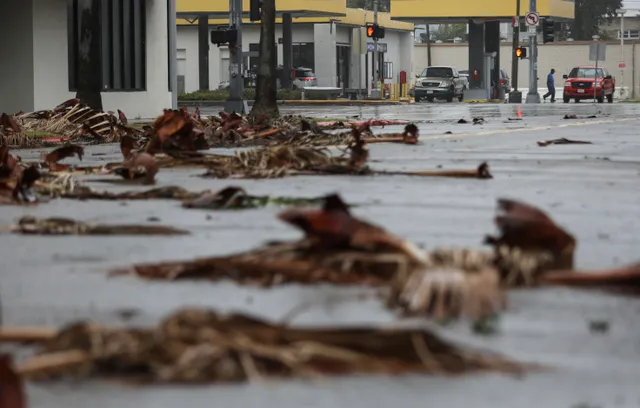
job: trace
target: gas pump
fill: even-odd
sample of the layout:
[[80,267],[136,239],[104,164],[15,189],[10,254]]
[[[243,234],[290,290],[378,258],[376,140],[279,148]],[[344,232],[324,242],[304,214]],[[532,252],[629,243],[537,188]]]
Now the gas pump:
[[490,53],[484,53],[483,56],[481,66],[472,67],[470,71],[471,79],[470,86],[464,95],[466,99],[475,100],[487,100],[491,99],[492,90],[491,83],[491,73],[497,54],[495,51]]
[[492,93],[493,93],[491,73],[494,67],[495,59],[498,53],[494,52],[489,53],[484,53],[484,66],[483,85],[483,89],[486,90],[486,99],[491,99]]

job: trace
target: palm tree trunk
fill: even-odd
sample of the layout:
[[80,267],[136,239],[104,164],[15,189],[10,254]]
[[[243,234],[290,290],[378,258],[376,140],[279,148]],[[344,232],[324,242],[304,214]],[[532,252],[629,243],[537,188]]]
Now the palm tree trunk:
[[262,6],[261,30],[259,50],[259,60],[257,72],[257,80],[255,101],[251,110],[250,115],[256,117],[263,115],[270,117],[275,117],[279,116],[277,104],[276,67],[275,20],[276,13],[275,6],[275,0],[264,0]]

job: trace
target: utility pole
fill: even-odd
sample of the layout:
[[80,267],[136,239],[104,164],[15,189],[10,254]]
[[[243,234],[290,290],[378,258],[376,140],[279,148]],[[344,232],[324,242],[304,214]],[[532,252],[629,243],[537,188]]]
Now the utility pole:
[[430,24],[426,24],[426,31],[427,51],[427,66],[431,66],[432,62],[431,53],[431,49],[430,30]]
[[[540,103],[540,96],[537,89],[538,87],[538,71],[537,60],[538,56],[537,41],[537,26],[532,26],[529,39],[530,68],[529,70],[530,74],[529,89],[526,99],[526,103]],[[530,0],[530,12],[537,12],[537,0]]]
[[[362,49],[362,27],[358,27],[358,100],[362,100],[362,54],[363,56]],[[366,16],[365,18],[365,25],[366,23]],[[366,59],[366,52],[365,57]]]
[[[378,87],[379,78],[378,55],[378,38],[374,36],[374,41],[373,62],[372,66],[373,70],[373,76],[374,88],[375,92],[372,92],[372,99],[381,99],[381,91]],[[378,25],[378,0],[374,0],[373,4],[374,20],[374,25]]]
[[244,87],[243,72],[242,34],[242,15],[243,7],[242,0],[229,0],[230,11],[229,24],[229,29],[233,29],[237,30],[237,35],[236,42],[229,42],[230,58],[229,70],[230,86],[230,93],[225,105],[225,112],[235,112],[241,115],[248,114],[248,106],[246,100],[243,99],[243,91]]
[[[624,96],[623,88],[624,90],[624,73],[626,66],[624,47],[624,38],[625,34],[624,27],[624,15],[627,11],[623,9],[617,9],[616,13],[620,14],[620,47],[621,49],[620,54],[621,56],[619,64],[620,66],[622,80],[621,82],[619,95],[622,97]],[[625,63],[624,69],[620,64],[620,63]]]
[[171,0],[169,3],[169,20],[172,24],[169,25],[170,29],[169,34],[170,49],[169,52],[170,62],[169,70],[171,73],[171,78],[170,80],[172,97],[171,98],[172,109],[178,109],[177,98],[178,95],[177,82],[177,24],[173,23],[176,21],[176,0]]
[[519,46],[520,42],[520,12],[521,14],[520,0],[516,0],[516,15],[514,19],[513,26],[512,58],[512,77],[513,89],[510,93],[509,98],[509,103],[522,103],[522,92],[518,91],[518,73],[519,59],[516,55],[516,50]]

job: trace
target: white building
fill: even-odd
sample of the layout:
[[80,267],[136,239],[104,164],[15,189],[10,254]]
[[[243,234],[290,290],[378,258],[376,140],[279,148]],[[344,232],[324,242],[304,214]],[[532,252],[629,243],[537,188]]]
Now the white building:
[[[311,68],[316,73],[318,86],[358,89],[358,48],[362,49],[361,64],[361,88],[366,89],[372,77],[373,41],[366,38],[365,32],[356,25],[349,23],[354,14],[362,14],[360,21],[364,22],[372,18],[373,13],[349,9],[346,18],[335,19],[330,22],[297,22],[304,19],[294,19],[292,30],[293,46],[293,67]],[[379,41],[379,57],[387,77],[384,83],[399,83],[400,71],[405,71],[408,79],[412,69],[413,41],[413,24],[393,22],[389,19],[384,23],[386,36]],[[193,92],[199,89],[198,23],[190,24],[184,20],[178,20],[177,39],[177,69],[180,92]],[[212,89],[216,89],[220,83],[229,80],[229,51],[227,47],[217,47],[212,44],[209,50],[209,84]],[[259,24],[243,24],[243,52],[256,52],[246,60],[248,68],[256,64],[258,59],[257,53],[260,34]],[[277,65],[283,65],[282,24],[276,24]],[[219,21],[210,20],[210,31],[223,24]],[[358,37],[362,38],[362,43],[358,44]]]
[[[4,39],[0,67],[0,112],[13,113],[19,111],[50,109],[64,100],[75,97],[74,84],[77,72],[72,61],[78,61],[78,54],[85,51],[87,47],[78,46],[78,27],[95,31],[79,22],[85,15],[81,13],[83,8],[94,3],[87,0],[0,0],[0,38]],[[157,116],[164,109],[172,106],[172,94],[170,90],[170,54],[169,29],[176,22],[171,0],[101,0],[99,13],[101,32],[102,97],[104,110],[122,109],[130,118],[141,117],[148,118]],[[112,17],[121,14],[121,19]]]

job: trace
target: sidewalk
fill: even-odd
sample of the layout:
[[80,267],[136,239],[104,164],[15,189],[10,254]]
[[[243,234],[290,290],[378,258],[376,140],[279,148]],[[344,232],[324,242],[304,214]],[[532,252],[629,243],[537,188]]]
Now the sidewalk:
[[[620,87],[616,88],[614,95],[614,100],[621,100],[623,101],[630,98],[630,87],[622,87],[624,94],[623,98],[620,98]],[[563,89],[562,87],[556,87],[556,100],[562,101]],[[519,88],[518,90],[522,92],[523,100],[525,99],[528,92],[530,88]],[[546,94],[548,91],[546,87],[542,88],[538,88],[538,92],[540,95],[542,101],[542,96]]]

